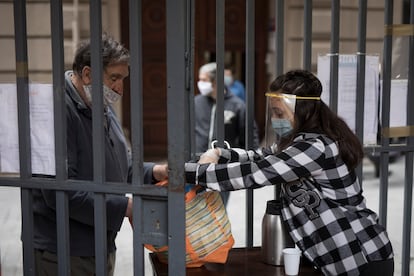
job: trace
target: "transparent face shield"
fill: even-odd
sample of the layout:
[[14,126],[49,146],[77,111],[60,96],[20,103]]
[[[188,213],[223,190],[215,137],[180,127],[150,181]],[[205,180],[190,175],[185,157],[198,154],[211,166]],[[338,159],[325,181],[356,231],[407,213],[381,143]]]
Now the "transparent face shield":
[[272,147],[272,150],[275,152],[280,141],[284,137],[289,136],[292,132],[294,124],[296,102],[298,99],[303,100],[320,100],[320,97],[310,97],[299,96],[292,94],[286,94],[278,92],[269,92],[265,94],[267,102],[266,115],[266,124],[265,135],[266,147]]
[[296,96],[294,95],[275,92],[269,92],[265,94],[267,103],[266,108],[266,124],[265,135],[266,147],[276,147],[282,137],[288,136],[291,132],[293,128],[295,105],[296,107]]

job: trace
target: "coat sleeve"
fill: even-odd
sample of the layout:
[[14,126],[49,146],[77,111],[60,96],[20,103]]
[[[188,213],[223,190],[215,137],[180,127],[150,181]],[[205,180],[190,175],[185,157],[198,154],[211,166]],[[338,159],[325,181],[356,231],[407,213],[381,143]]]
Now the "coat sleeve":
[[[220,157],[226,156],[230,158],[228,163],[222,164],[203,164],[185,163],[186,179],[187,183],[199,185],[218,191],[230,191],[234,190],[259,188],[268,185],[272,185],[290,182],[294,181],[321,171],[321,165],[324,161],[324,151],[325,147],[322,141],[317,140],[311,141],[301,141],[289,147],[280,153],[275,155],[269,155],[260,159],[255,159],[254,151],[244,151],[240,149],[234,149],[229,151],[223,150]],[[238,156],[238,161],[230,162],[237,159]]]

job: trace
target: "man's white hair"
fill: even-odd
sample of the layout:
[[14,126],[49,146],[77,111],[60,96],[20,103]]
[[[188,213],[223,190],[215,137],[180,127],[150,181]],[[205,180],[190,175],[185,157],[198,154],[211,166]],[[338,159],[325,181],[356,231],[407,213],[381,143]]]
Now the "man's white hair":
[[205,65],[201,66],[199,70],[199,74],[202,73],[206,73],[208,75],[211,82],[214,82],[216,78],[216,70],[217,66],[215,62],[210,62],[212,63],[203,64]]

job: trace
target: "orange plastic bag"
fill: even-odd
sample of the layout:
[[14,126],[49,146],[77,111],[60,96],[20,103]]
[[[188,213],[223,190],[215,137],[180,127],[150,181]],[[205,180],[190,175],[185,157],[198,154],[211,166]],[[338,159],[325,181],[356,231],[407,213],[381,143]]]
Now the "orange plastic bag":
[[[186,214],[186,267],[199,267],[209,262],[216,263],[225,263],[227,260],[228,253],[234,244],[234,240],[231,231],[231,226],[222,200],[219,192],[209,191],[198,192],[201,186],[194,186],[185,194]],[[151,251],[156,252],[158,257],[161,262],[167,263],[168,259],[168,246],[145,245],[145,247]],[[166,185],[165,181],[164,183],[158,185]]]

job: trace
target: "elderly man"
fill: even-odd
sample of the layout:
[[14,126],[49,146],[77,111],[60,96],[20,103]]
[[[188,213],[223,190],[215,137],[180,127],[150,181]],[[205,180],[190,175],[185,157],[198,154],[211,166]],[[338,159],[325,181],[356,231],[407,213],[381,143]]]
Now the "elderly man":
[[[68,178],[78,180],[93,180],[93,156],[92,113],[91,106],[93,105],[91,84],[92,80],[91,55],[90,41],[86,41],[80,45],[74,57],[73,70],[65,73],[66,84],[65,91],[67,126],[67,150]],[[129,51],[108,35],[103,35],[102,40],[104,117],[105,174],[107,182],[129,182],[131,174],[131,156],[122,128],[115,114],[111,105],[123,95],[123,82],[129,73]],[[70,253],[71,275],[95,275],[94,193],[82,191],[72,191],[67,193],[69,201]],[[57,275],[56,205],[54,192],[43,190],[34,190],[34,238],[36,275]],[[107,219],[108,263],[108,275],[113,275],[115,262],[115,238],[125,217],[132,218],[132,199],[121,195],[107,195],[106,200]],[[161,165],[150,163],[144,163],[144,170],[145,184],[167,178],[167,165]]]

